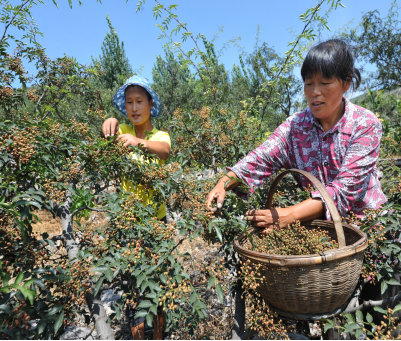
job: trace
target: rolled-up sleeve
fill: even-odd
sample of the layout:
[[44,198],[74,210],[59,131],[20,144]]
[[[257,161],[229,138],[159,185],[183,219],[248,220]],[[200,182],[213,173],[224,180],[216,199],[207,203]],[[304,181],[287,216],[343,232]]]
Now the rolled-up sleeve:
[[257,188],[271,175],[275,173],[282,168],[290,168],[289,146],[291,125],[291,118],[289,118],[276,129],[272,134],[264,143],[254,150],[232,167],[227,167],[227,169],[235,173],[237,177],[243,180],[248,186],[252,194],[256,188]]
[[[338,174],[331,182],[326,185],[326,189],[334,201],[341,216],[345,216],[355,209],[358,203],[370,200],[371,190],[376,181],[376,165],[379,155],[382,132],[380,121],[376,120],[371,120],[368,125],[362,126],[358,126],[357,130],[348,145],[346,155],[342,163]],[[321,198],[324,202],[327,220],[331,220],[331,215],[324,200],[318,191],[311,192],[312,198]]]

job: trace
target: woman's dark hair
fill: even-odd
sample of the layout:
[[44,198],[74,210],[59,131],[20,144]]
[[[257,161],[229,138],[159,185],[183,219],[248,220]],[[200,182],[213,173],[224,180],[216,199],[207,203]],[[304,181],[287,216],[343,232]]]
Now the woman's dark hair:
[[125,99],[126,92],[128,88],[137,86],[143,89],[145,92],[147,96],[149,102],[150,104],[153,99],[149,92],[143,87],[139,85],[134,84],[130,84],[132,85],[127,86],[124,91],[124,97]]
[[337,39],[333,39],[320,43],[311,48],[302,64],[301,75],[304,82],[306,77],[313,75],[320,72],[324,77],[329,78],[335,77],[345,82],[351,81],[354,90],[357,89],[361,82],[361,76],[359,70],[354,67],[354,57],[350,46],[342,40]]

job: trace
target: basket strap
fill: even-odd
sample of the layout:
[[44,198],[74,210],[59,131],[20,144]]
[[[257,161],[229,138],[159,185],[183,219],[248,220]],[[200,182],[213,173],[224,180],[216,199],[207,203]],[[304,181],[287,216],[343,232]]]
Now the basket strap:
[[295,169],[291,169],[283,172],[279,174],[273,182],[271,186],[266,204],[266,208],[270,210],[274,193],[274,192],[280,180],[286,175],[290,173],[297,173],[302,175],[309,179],[316,188],[320,193],[324,199],[327,206],[331,214],[334,224],[335,229],[337,236],[339,247],[340,248],[346,247],[344,232],[342,225],[341,219],[336,206],[333,200],[322,183],[318,179],[308,172],[301,170]]

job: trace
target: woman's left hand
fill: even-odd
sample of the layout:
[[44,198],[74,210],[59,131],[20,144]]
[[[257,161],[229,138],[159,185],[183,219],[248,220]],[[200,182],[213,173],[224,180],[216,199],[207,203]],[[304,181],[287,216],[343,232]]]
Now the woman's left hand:
[[280,228],[286,228],[297,220],[304,221],[320,218],[324,215],[324,207],[320,198],[314,199],[310,198],[298,204],[284,208],[276,208],[261,210],[252,210],[246,212],[246,219],[251,221],[252,225],[259,228],[264,228],[264,234],[273,229],[273,226],[277,226]]
[[267,231],[272,230],[273,226],[277,226],[281,228],[286,228],[290,224],[294,222],[294,220],[291,216],[291,210],[284,208],[272,208],[274,209],[256,210],[251,210],[246,212],[246,219],[250,221],[254,227],[263,228],[267,229]]
[[131,134],[127,133],[128,134],[122,134],[117,137],[117,141],[119,141],[123,142],[123,146],[125,147],[129,146],[133,146],[135,147],[139,145],[137,144],[143,144],[144,141],[143,140],[136,137]]

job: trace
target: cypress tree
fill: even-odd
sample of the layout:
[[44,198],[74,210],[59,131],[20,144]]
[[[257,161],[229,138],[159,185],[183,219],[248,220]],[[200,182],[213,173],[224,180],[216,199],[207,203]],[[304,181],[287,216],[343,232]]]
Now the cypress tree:
[[92,61],[94,64],[99,63],[105,73],[99,76],[99,81],[104,88],[111,89],[123,84],[127,78],[133,75],[133,70],[126,55],[123,42],[120,43],[119,38],[115,29],[112,25],[111,21],[108,15],[106,17],[108,23],[109,29],[103,42],[101,48],[102,52],[98,60],[92,57]]

